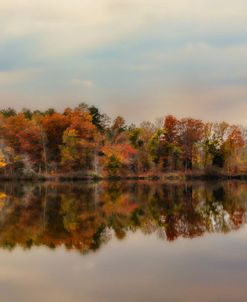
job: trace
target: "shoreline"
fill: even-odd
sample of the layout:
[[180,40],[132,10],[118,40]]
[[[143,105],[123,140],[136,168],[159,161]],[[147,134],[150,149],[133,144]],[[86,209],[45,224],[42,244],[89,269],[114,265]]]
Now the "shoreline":
[[96,182],[101,181],[118,181],[137,180],[162,181],[174,181],[197,180],[205,181],[226,180],[247,180],[247,173],[239,173],[233,174],[221,173],[209,174],[197,172],[182,173],[180,172],[170,172],[161,174],[137,175],[124,175],[108,176],[86,175],[68,175],[64,174],[60,175],[7,175],[0,175],[0,181],[10,181],[45,182],[47,181],[52,182],[74,182],[79,181],[83,182],[92,181]]

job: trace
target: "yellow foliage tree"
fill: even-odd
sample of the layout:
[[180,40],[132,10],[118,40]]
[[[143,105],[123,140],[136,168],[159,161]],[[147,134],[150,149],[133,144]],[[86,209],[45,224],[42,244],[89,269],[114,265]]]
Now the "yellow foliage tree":
[[0,168],[5,167],[7,164],[5,160],[5,158],[1,150],[0,151]]

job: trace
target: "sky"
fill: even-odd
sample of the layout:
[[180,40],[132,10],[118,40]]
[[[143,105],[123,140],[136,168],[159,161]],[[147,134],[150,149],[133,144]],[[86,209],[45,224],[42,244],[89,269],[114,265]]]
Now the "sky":
[[173,114],[179,117],[186,117],[190,116],[208,121],[225,120],[229,122],[247,125],[246,113],[247,107],[247,0],[87,0],[0,0],[0,107],[13,107],[18,110],[24,107],[43,109],[51,107],[61,110],[68,106],[73,107],[82,102],[95,106],[112,117],[119,114],[124,116],[128,122],[138,123],[143,120],[153,120],[168,114]]

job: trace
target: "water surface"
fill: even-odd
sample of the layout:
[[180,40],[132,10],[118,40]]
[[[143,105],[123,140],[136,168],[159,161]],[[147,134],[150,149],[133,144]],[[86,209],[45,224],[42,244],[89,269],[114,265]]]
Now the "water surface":
[[1,301],[52,301],[71,302],[84,301],[88,302],[135,301],[210,301],[239,302],[246,301],[247,258],[246,221],[247,199],[247,183],[241,182],[207,183],[200,182],[188,183],[176,183],[146,182],[126,182],[75,184],[24,184],[4,183],[0,184],[0,283]]

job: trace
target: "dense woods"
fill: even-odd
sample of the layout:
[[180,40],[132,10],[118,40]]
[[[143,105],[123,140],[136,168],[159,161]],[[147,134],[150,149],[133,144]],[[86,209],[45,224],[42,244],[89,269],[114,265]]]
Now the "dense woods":
[[245,173],[246,156],[246,132],[244,128],[237,125],[231,125],[225,122],[215,123],[202,121],[197,119],[187,118],[178,119],[171,115],[166,116],[161,122],[152,123],[148,121],[142,122],[139,126],[133,125],[127,125],[123,117],[119,116],[112,120],[105,114],[100,112],[98,108],[83,103],[74,109],[66,108],[63,113],[57,112],[53,109],[49,109],[45,112],[23,109],[20,113],[11,108],[0,110],[0,172],[2,176],[18,176],[33,177],[38,176],[91,177],[139,177],[158,176],[173,173],[182,174],[194,174],[215,175],[221,173],[229,175]]

